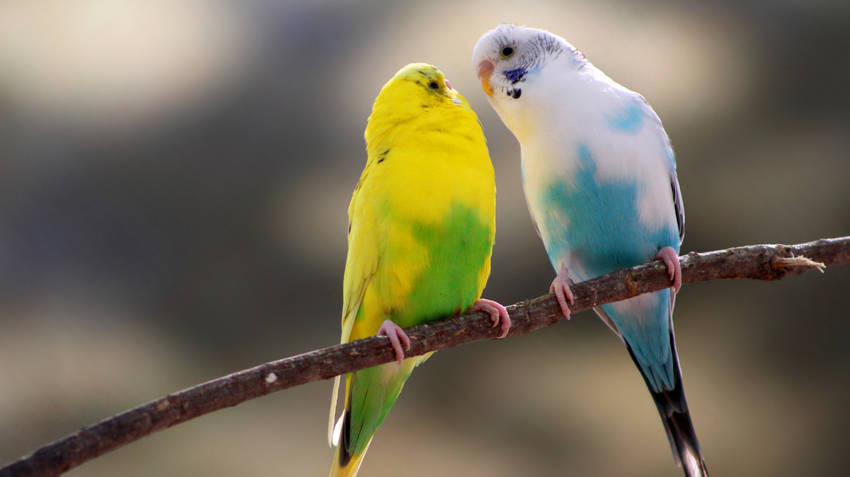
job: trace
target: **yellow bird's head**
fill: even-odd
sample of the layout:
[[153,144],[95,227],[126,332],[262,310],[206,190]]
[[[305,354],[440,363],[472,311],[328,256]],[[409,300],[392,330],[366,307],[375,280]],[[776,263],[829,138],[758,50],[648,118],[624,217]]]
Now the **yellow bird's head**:
[[376,101],[380,101],[382,96],[386,94],[394,96],[400,93],[408,96],[409,102],[418,102],[421,110],[428,106],[447,105],[462,106],[466,101],[452,86],[441,70],[434,66],[426,63],[411,63],[400,69],[384,86]]
[[411,118],[430,113],[437,115],[459,112],[466,114],[473,112],[465,98],[453,88],[443,73],[435,66],[425,63],[411,63],[400,69],[382,88],[375,101],[369,120],[370,125],[388,122],[397,124]]

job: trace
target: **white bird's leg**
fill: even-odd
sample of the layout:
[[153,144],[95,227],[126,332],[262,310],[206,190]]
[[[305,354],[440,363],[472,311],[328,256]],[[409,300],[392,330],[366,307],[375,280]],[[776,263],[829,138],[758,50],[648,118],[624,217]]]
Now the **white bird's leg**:
[[489,314],[494,327],[498,325],[501,321],[501,332],[498,338],[504,338],[509,332],[511,325],[511,320],[505,307],[496,301],[483,298],[481,298],[474,303],[470,309],[473,312],[484,312]]
[[672,247],[669,246],[661,248],[656,255],[656,258],[661,259],[664,263],[668,271],[668,275],[673,283],[672,287],[675,294],[681,289],[682,282],[681,267],[677,252]]
[[569,270],[566,266],[562,266],[561,270],[552,282],[549,292],[555,294],[564,317],[569,320],[571,316],[571,312],[568,305],[574,303],[575,299],[574,295],[569,286],[570,282]]
[[402,328],[391,320],[385,320],[382,324],[377,334],[379,336],[386,336],[390,341],[395,353],[398,364],[401,364],[404,358],[404,351],[402,348],[402,344],[404,345],[404,349],[410,349],[410,340],[408,336]]

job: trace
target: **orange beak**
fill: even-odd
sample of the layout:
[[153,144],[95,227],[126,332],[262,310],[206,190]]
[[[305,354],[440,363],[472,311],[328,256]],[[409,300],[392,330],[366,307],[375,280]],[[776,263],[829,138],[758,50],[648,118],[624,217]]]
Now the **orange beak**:
[[478,71],[478,76],[481,82],[482,88],[488,96],[492,97],[493,93],[490,83],[491,76],[494,71],[494,67],[493,63],[488,60],[484,60],[479,64]]

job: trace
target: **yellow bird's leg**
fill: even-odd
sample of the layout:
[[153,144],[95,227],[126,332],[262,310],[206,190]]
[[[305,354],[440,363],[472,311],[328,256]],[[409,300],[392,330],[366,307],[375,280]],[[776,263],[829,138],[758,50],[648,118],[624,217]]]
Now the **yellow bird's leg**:
[[379,336],[386,336],[389,340],[394,350],[398,364],[402,364],[404,357],[404,351],[402,348],[402,342],[405,350],[410,348],[410,340],[408,336],[400,326],[390,320],[385,320],[382,324],[377,334]]
[[569,320],[571,315],[571,312],[568,305],[574,303],[575,297],[569,286],[571,282],[568,269],[566,266],[562,266],[561,270],[552,282],[549,291],[555,294],[564,317]]
[[498,338],[504,338],[509,332],[511,325],[511,320],[505,307],[499,303],[492,300],[481,298],[474,303],[470,309],[470,311],[477,312],[484,312],[490,315],[494,327],[498,325],[501,320],[501,332]]

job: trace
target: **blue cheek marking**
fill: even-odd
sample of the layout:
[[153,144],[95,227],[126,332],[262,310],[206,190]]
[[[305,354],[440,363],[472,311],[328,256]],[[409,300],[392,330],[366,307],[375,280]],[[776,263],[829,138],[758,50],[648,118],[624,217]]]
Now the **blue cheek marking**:
[[529,72],[523,67],[505,71],[503,73],[504,77],[510,81],[512,85],[522,80],[525,75]]
[[[595,177],[597,167],[587,146],[579,143],[577,150],[579,166],[572,184],[559,180],[543,190],[540,203],[544,210],[542,225],[550,241],[545,244],[551,262],[556,269],[563,254],[568,252],[580,261],[590,277],[597,276],[621,268],[637,265],[652,259],[658,249],[668,245],[678,249],[678,231],[664,228],[652,230],[640,223],[637,207],[638,185],[630,181],[598,183]],[[565,226],[564,216],[570,225]]]
[[632,133],[639,132],[642,127],[644,119],[644,114],[641,102],[635,98],[627,104],[627,106],[618,113],[613,115],[608,118],[608,124],[611,130]]

